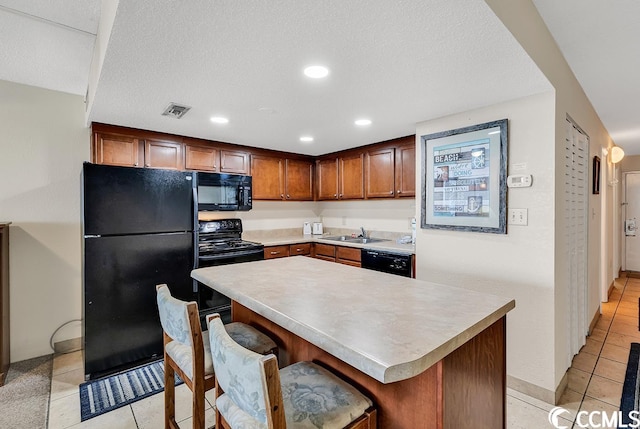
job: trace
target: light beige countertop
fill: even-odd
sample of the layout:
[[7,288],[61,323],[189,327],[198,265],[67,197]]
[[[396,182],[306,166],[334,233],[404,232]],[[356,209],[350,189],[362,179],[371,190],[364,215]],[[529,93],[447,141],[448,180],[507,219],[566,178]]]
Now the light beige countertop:
[[294,234],[285,236],[267,237],[254,237],[248,232],[243,234],[243,239],[259,242],[266,246],[288,245],[301,243],[312,242],[334,245],[349,247],[362,248],[386,251],[407,254],[415,254],[415,246],[411,244],[398,244],[395,240],[391,239],[364,244],[356,243],[345,241],[327,240],[326,237],[333,236],[333,234],[313,235]]
[[514,300],[464,289],[367,270],[301,256],[195,269],[192,273],[192,277],[331,354],[382,383],[389,383],[410,378],[419,374],[494,323],[516,306]]

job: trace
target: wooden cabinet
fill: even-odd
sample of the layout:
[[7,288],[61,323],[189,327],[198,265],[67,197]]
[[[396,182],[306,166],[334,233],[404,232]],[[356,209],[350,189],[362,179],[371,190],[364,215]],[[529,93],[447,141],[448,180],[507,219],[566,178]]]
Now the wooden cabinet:
[[363,179],[364,167],[364,153],[356,153],[336,158],[331,158],[317,161],[317,172],[318,200],[349,199],[364,199],[364,183]]
[[359,248],[346,247],[340,246],[336,246],[336,262],[357,267],[361,267],[361,249]]
[[108,165],[138,167],[142,167],[142,161],[144,157],[143,149],[138,138],[123,135],[94,133],[94,138],[93,157],[95,163]]
[[252,195],[254,200],[281,200],[285,198],[283,186],[284,186],[284,180],[283,161],[281,158],[261,155],[251,155],[251,161],[252,183]]
[[185,168],[188,170],[194,170],[215,172],[219,171],[218,164],[219,166],[219,150],[214,147],[202,145],[198,145],[186,144],[184,148],[185,152]]
[[415,170],[416,161],[415,156],[415,142],[396,148],[395,171],[396,176],[395,180],[396,186],[396,197],[415,197],[415,185],[416,181]]
[[335,262],[335,250],[336,246],[319,243],[315,243],[313,254],[314,257],[320,259]]
[[385,148],[366,152],[366,158],[365,189],[367,198],[389,198],[395,195],[395,148]]
[[289,255],[291,256],[302,255],[309,256],[311,253],[311,243],[302,243],[300,244],[294,244],[289,246]]
[[289,245],[283,245],[281,246],[268,246],[264,248],[264,259],[272,259],[284,257],[289,257]]
[[290,159],[285,159],[264,155],[251,155],[251,168],[253,188],[253,200],[289,200],[293,201],[308,200],[313,200],[313,164],[309,161]]
[[10,222],[6,223],[0,223],[0,386],[3,386],[9,369],[10,361],[10,317],[9,312],[10,308],[9,283],[9,228]]
[[313,200],[313,164],[311,161],[291,159],[286,159],[285,164],[285,199],[298,201],[305,200]]
[[96,163],[101,164],[121,166],[158,168],[184,170],[184,162],[182,152],[182,144],[177,142],[152,139],[141,139],[134,137],[116,134],[102,133],[95,133],[94,138],[94,159]]
[[225,173],[242,174],[246,175],[250,174],[250,157],[248,152],[237,151],[233,150],[222,149],[220,152],[220,172]]
[[152,168],[158,168],[178,170],[184,170],[184,160],[182,154],[182,144],[170,141],[147,139],[144,142],[144,151],[145,167]]
[[338,199],[338,188],[339,184],[338,179],[338,158],[334,158],[330,159],[318,160],[316,164],[317,174],[316,173],[317,181],[317,187],[318,191],[317,196],[319,200],[333,200]]
[[[413,142],[408,144],[395,147],[385,147],[368,151],[365,160],[365,190],[366,198],[386,198],[415,197],[415,145]],[[401,140],[409,140],[407,137]]]

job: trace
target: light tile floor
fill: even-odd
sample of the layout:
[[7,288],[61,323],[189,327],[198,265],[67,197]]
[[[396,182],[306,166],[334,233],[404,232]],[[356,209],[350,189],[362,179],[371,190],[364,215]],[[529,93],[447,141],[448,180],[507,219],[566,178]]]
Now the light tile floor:
[[[640,296],[640,279],[624,278],[616,280],[609,302],[602,305],[602,315],[586,344],[575,358],[569,372],[568,387],[558,405],[568,409],[571,415],[562,415],[574,419],[580,410],[613,412],[618,410],[631,341],[640,343],[640,333],[638,329],[638,300]],[[158,394],[81,423],[78,385],[84,381],[81,351],[55,357],[54,362],[49,414],[49,429],[81,428],[106,429],[150,429],[163,427],[163,394]],[[538,429],[553,428],[548,420],[548,413],[555,406],[507,388],[507,429]],[[191,392],[185,385],[176,388],[176,419],[182,429],[191,428]],[[214,423],[211,391],[207,395],[206,413],[207,427],[212,427]],[[571,428],[574,421],[562,419],[562,423]]]

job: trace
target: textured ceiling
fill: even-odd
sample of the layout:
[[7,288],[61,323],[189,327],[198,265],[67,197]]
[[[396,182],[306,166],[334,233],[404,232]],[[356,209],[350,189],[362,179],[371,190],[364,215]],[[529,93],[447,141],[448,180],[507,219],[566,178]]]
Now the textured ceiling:
[[[242,2],[231,0],[177,2],[173,0],[120,0],[89,120],[301,153],[319,154],[415,133],[415,123],[552,89],[549,83],[483,0],[415,0],[390,2],[386,0],[291,0]],[[320,62],[331,69],[328,79],[311,81],[302,75],[302,68]],[[170,101],[193,107],[180,121],[160,115]],[[231,122],[223,126],[211,124],[209,116],[226,115]],[[354,119],[368,117],[374,122],[367,128],[354,127]],[[313,135],[316,141],[304,146],[297,139],[302,135]]]
[[623,148],[628,155],[640,155],[640,59],[638,43],[640,42],[640,2],[636,0],[615,0],[611,1],[593,0],[533,0],[577,78],[615,143]]
[[101,0],[0,0],[0,75],[0,79],[84,96],[87,86],[89,69],[98,21]]

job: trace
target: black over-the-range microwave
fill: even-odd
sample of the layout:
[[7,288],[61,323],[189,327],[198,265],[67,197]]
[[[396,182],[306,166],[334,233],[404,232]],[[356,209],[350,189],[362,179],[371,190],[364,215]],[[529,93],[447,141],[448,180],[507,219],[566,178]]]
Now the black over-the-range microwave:
[[195,175],[195,187],[198,206],[198,211],[247,211],[252,209],[252,180],[251,176],[227,174],[198,172]]

